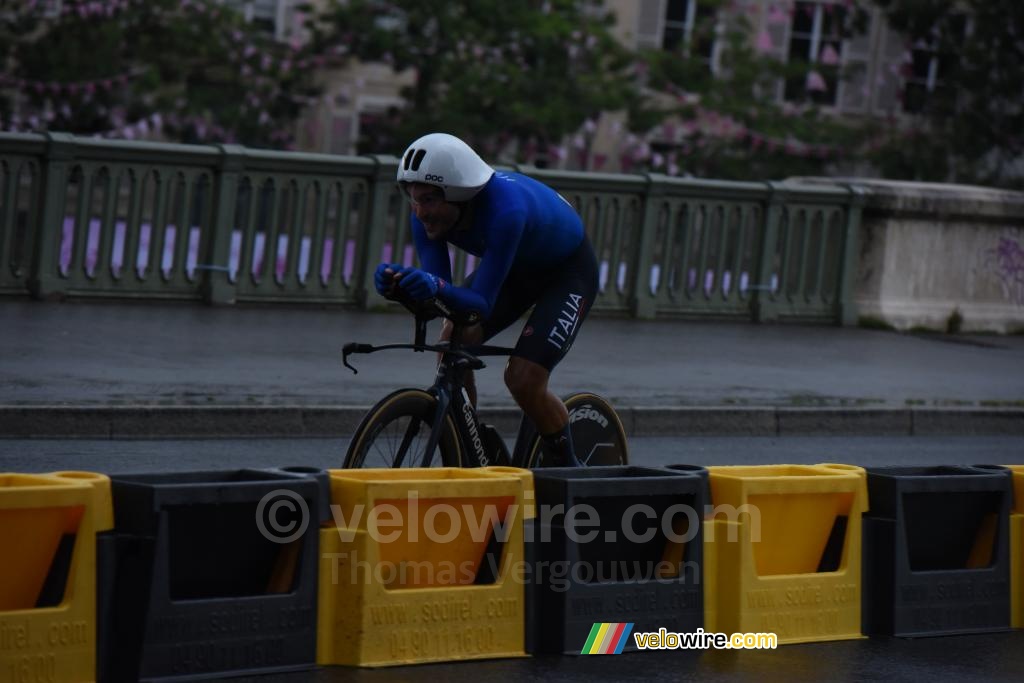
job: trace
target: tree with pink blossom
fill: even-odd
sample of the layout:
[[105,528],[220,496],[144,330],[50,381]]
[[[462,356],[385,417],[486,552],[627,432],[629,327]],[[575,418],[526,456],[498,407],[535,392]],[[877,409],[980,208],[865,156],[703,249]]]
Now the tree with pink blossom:
[[887,21],[907,38],[907,58],[903,75],[908,84],[901,94],[905,121],[890,129],[876,159],[888,176],[924,180],[982,184],[1024,190],[1024,5],[1020,0],[963,0],[955,3],[942,0],[875,0],[886,11]]
[[[646,141],[646,154],[635,143],[626,146],[624,160],[634,170],[648,168],[669,173],[728,179],[770,179],[801,175],[826,175],[845,163],[858,161],[866,155],[865,141],[873,134],[873,125],[833,116],[820,105],[828,82],[845,77],[834,48],[826,43],[816,61],[780,60],[770,31],[756,27],[789,24],[791,20],[783,2],[762,4],[703,0],[689,37],[675,45],[641,51],[646,96],[630,113],[629,126],[635,137]],[[857,35],[865,29],[864,8],[848,2],[840,9],[832,9],[845,37]],[[768,12],[764,22],[758,13]]]
[[334,0],[315,22],[314,43],[324,47],[341,42],[360,60],[389,63],[397,73],[411,68],[415,74],[414,84],[403,93],[405,106],[391,113],[388,131],[374,135],[374,150],[361,145],[361,151],[395,153],[418,134],[438,130],[448,131],[472,142],[487,155],[515,148],[518,161],[558,163],[562,140],[602,112],[623,108],[634,94],[630,54],[609,32],[613,19],[600,0],[483,0],[461,3],[439,0]]
[[306,49],[275,41],[272,36],[245,22],[239,12],[214,0],[64,0],[61,4],[25,0],[0,0],[0,94],[0,130],[29,132],[64,131],[80,135],[130,139],[157,139],[202,143],[232,142],[259,147],[289,147],[294,123],[311,97],[319,95],[311,80],[314,56]]

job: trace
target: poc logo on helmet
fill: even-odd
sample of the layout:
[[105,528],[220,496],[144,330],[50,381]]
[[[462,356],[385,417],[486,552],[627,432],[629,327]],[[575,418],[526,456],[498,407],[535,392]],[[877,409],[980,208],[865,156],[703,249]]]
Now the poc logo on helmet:
[[424,179],[425,181],[444,182],[443,176],[431,174],[425,174]]

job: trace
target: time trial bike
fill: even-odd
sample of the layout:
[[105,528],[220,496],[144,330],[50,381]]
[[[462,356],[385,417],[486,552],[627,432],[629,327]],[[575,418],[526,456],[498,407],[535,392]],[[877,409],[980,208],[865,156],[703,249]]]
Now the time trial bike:
[[[353,434],[344,462],[344,468],[383,467],[466,467],[505,465],[527,468],[543,466],[544,443],[530,419],[523,415],[512,453],[495,427],[481,421],[464,387],[463,378],[466,372],[486,367],[481,356],[509,356],[514,349],[484,345],[463,345],[460,340],[466,328],[480,321],[479,314],[455,312],[437,298],[419,302],[403,297],[398,299],[415,317],[415,338],[413,344],[389,344],[377,346],[361,343],[348,343],[343,348],[343,365],[357,373],[349,361],[350,355],[400,349],[441,354],[434,383],[428,389],[404,388],[390,393],[369,410]],[[628,461],[628,447],[622,423],[610,403],[594,393],[579,392],[565,398],[576,456],[585,465],[625,465]],[[453,321],[453,331],[448,342],[426,344],[427,322],[440,317]]]

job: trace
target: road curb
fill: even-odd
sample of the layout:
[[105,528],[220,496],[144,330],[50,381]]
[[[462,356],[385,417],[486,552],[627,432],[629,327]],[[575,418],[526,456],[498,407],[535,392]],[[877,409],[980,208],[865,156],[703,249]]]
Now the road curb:
[[[369,407],[365,406],[70,406],[64,405],[0,406],[0,438],[17,439],[45,438],[126,439],[350,437]],[[1024,408],[957,407],[945,408],[917,408],[745,407],[723,406],[677,407],[633,406],[618,409],[625,429],[629,436],[773,436],[850,435],[880,436],[999,435],[1024,436]],[[515,436],[521,414],[513,407],[486,407],[479,410],[483,420],[494,425],[503,435]]]
[[952,435],[1024,435],[1024,409],[1016,408],[981,408],[966,410],[955,410],[916,408],[912,412],[913,434],[925,436]]
[[913,435],[912,409],[861,408],[776,408],[776,417],[778,421],[778,434],[783,435],[836,435],[869,434],[876,436]]
[[637,406],[621,410],[624,426],[628,435],[657,436],[679,436],[683,435],[706,436],[725,434],[740,436],[776,435],[778,425],[774,407],[720,407],[712,406],[690,407],[667,407]]

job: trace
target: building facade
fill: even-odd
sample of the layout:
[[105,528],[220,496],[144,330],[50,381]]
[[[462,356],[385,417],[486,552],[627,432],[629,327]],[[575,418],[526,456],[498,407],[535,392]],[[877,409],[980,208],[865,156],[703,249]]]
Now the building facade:
[[[724,39],[694,36],[698,22],[715,21],[720,36],[728,21],[743,13],[752,27],[751,36],[759,53],[788,62],[818,63],[839,68],[822,71],[821,81],[815,84],[813,99],[827,114],[843,117],[878,117],[903,119],[921,111],[930,94],[942,88],[946,58],[924,40],[913,43],[887,25],[883,12],[872,4],[863,3],[868,15],[864,31],[845,38],[841,29],[850,12],[851,0],[738,0],[710,3],[699,0],[604,0],[617,19],[612,32],[628,49],[684,50],[706,62],[713,74],[719,69]],[[395,113],[404,104],[399,91],[416,77],[412,72],[394,73],[388,65],[355,63],[343,69],[325,71],[318,76],[325,94],[298,124],[297,136],[299,150],[341,154],[364,152],[398,153],[394,150],[359,149],[357,142],[379,121]],[[587,168],[606,171],[622,170],[616,148],[621,145],[625,114],[609,112],[587,126],[586,141],[592,152],[584,156],[568,154],[550,164],[580,168],[580,158]],[[281,41],[303,41],[305,15],[297,8],[306,0],[225,0],[241,9],[250,21],[261,23]],[[780,103],[803,100],[808,83],[779,81],[774,95]],[[660,144],[656,130],[646,137],[649,143]],[[314,7],[323,6],[327,0],[313,0]],[[964,32],[971,30],[965,19]]]
[[[358,140],[378,122],[393,114],[404,104],[399,92],[415,77],[411,72],[395,73],[387,64],[363,63],[355,60],[343,68],[323,68],[315,78],[324,91],[320,99],[307,110],[297,124],[295,133],[297,150],[333,154],[352,154],[363,152],[400,153],[396,150],[359,149]],[[327,0],[226,0],[226,4],[234,6],[241,11],[246,19],[263,27],[280,41],[300,44],[309,38],[304,26],[308,15],[299,8],[308,4],[316,11],[327,5]]]

